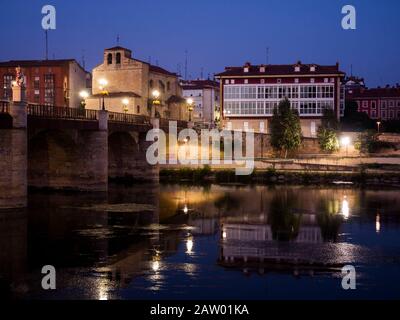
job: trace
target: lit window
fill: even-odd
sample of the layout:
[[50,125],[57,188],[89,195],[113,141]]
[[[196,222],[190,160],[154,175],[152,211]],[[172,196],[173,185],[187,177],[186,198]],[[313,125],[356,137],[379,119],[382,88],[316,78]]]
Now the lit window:
[[295,66],[295,72],[300,72],[300,66]]
[[244,79],[244,83],[247,84],[248,84],[248,79]]
[[233,78],[230,82],[231,84],[235,84],[235,80]]

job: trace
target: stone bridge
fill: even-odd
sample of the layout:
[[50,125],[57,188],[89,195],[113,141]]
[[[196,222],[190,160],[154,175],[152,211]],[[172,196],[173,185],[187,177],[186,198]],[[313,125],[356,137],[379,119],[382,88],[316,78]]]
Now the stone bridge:
[[[110,112],[102,110],[89,110],[28,104],[21,99],[16,99],[12,102],[0,102],[0,209],[25,207],[27,203],[27,186],[33,187],[66,190],[98,191],[103,192],[107,191],[109,178],[128,178],[136,180],[158,181],[158,167],[149,165],[146,160],[146,151],[151,142],[146,141],[146,132],[156,126],[168,131],[168,121],[164,119],[152,119],[145,116]],[[187,127],[187,122],[178,121],[178,127]]]

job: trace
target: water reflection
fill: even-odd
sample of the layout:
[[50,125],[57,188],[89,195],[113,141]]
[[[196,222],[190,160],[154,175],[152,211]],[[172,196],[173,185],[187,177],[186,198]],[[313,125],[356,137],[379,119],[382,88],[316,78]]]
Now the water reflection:
[[[213,294],[218,298],[249,285],[242,282],[243,275],[248,276],[254,273],[270,277],[276,273],[298,276],[337,273],[344,264],[385,267],[384,263],[395,260],[400,251],[398,247],[400,220],[400,199],[398,191],[359,190],[348,188],[283,187],[271,188],[258,186],[246,187],[212,186],[205,187],[140,185],[136,187],[112,186],[108,195],[31,193],[28,211],[0,213],[0,292],[2,296],[18,298],[78,298],[103,300],[121,298],[191,297],[201,292],[206,298]],[[43,292],[40,287],[41,267],[46,264],[55,265],[58,277],[56,293]],[[230,273],[220,273],[227,269],[235,271]],[[252,291],[258,287],[254,282]],[[380,229],[383,222],[386,229]]]

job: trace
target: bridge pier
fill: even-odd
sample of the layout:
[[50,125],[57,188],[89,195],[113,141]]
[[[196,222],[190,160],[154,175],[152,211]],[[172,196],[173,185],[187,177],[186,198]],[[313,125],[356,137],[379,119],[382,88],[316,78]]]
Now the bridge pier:
[[0,162],[0,209],[17,208],[21,208],[26,207],[27,203],[27,116],[26,103],[24,100],[24,88],[13,87],[13,98],[14,102],[9,105],[9,114],[4,116],[9,118],[9,126],[0,129],[0,153],[1,157]]

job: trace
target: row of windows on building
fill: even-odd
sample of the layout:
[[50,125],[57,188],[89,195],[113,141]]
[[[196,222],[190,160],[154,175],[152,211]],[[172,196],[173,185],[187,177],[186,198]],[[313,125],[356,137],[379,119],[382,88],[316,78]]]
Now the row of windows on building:
[[[53,105],[55,102],[55,78],[54,74],[46,74],[43,76],[44,88],[43,86],[44,92],[44,103],[46,104]],[[3,75],[3,99],[8,100],[12,99],[12,84],[15,79],[15,75]],[[33,96],[34,102],[39,103],[40,101],[40,97],[41,81],[40,76],[35,76],[33,79],[31,88],[27,82],[27,90],[33,90]]]
[[380,119],[387,120],[396,119],[400,119],[400,110],[380,110],[380,112],[379,112],[376,110],[371,110],[370,115],[371,118],[374,119]]
[[[324,78],[324,83],[333,83],[335,82],[335,78]],[[235,84],[237,80],[233,79],[226,79],[225,82],[225,84]],[[283,79],[279,78],[275,80],[277,84],[281,84]],[[299,78],[295,78],[293,81],[293,83],[300,83]],[[245,79],[243,80],[244,84],[248,84],[249,83],[249,79]],[[265,79],[259,79],[260,83],[261,84],[265,84]],[[310,83],[314,83],[315,82],[315,78],[310,78]]]
[[324,99],[330,99],[334,98],[334,85],[325,85],[311,86],[307,85],[299,86],[292,86],[289,85],[285,86],[224,86],[224,100],[239,99],[282,99],[286,97],[290,99],[306,99],[315,98]]
[[[387,101],[384,100],[380,101],[380,107],[382,108],[391,107],[395,107],[397,104],[397,107],[400,107],[400,100],[394,101],[396,100],[391,100]],[[378,105],[379,104],[375,101],[371,101],[370,105],[371,107],[371,109],[375,109]],[[368,101],[362,101],[362,107],[367,108],[369,107]]]
[[[271,116],[273,113],[274,109],[278,106],[278,102],[258,101],[226,101],[224,104],[224,116],[246,115]],[[318,116],[322,115],[325,109],[334,109],[334,101],[291,101],[290,103],[292,109],[297,110],[300,116],[313,115]]]

